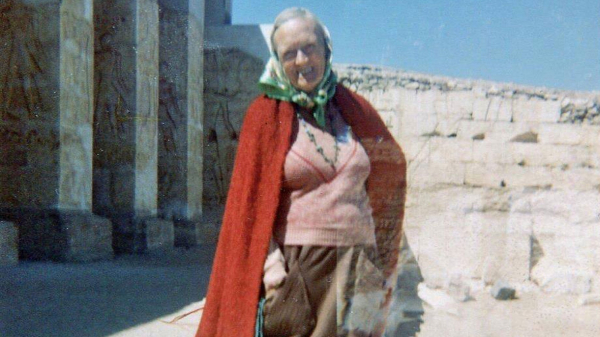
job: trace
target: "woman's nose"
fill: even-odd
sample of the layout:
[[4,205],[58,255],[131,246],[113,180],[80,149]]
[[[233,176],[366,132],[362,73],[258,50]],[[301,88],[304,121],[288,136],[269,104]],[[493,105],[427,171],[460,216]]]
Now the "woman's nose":
[[301,64],[305,63],[308,59],[307,55],[300,49],[297,51],[296,60],[296,64]]

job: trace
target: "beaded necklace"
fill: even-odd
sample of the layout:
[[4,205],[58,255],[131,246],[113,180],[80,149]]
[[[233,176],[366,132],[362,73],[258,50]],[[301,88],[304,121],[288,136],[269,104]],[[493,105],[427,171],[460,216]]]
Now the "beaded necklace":
[[315,136],[309,129],[305,120],[298,111],[296,113],[297,117],[300,121],[309,139],[315,146],[316,150],[321,156],[325,161],[328,164],[335,170],[335,166],[337,163],[340,149],[338,143],[338,138],[335,130],[333,126],[333,121],[330,115],[329,116],[332,134],[334,138],[334,158],[332,159],[325,155],[323,148],[317,144]]

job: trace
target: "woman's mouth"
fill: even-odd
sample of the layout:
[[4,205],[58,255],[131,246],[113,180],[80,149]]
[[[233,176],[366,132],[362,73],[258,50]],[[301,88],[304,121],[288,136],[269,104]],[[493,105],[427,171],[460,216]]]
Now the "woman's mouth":
[[308,67],[299,71],[298,74],[299,78],[303,79],[306,81],[310,81],[313,79],[314,75],[313,67]]

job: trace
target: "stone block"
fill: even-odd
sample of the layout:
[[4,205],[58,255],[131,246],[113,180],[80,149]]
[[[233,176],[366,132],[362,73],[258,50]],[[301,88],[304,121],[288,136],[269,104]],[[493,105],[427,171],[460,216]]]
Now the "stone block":
[[577,146],[511,142],[512,143],[505,144],[482,141],[473,143],[473,161],[479,163],[530,166],[565,167],[590,166],[594,165],[596,161],[592,152],[589,148]]
[[414,187],[420,187],[444,184],[457,185],[464,185],[465,169],[465,164],[449,162],[438,162],[434,163],[418,162],[415,161],[410,163],[408,169],[408,185]]
[[468,283],[463,279],[461,275],[457,274],[458,275],[452,275],[449,279],[445,288],[447,293],[455,300],[461,302],[465,302],[471,299],[471,289]]
[[439,118],[436,130],[440,135],[444,137],[455,138],[458,132],[460,123],[462,121],[461,117],[457,115],[441,116],[438,115]]
[[473,113],[472,118],[476,121],[495,121],[512,122],[512,100],[497,96],[493,96],[488,98],[477,98],[473,103]]
[[146,232],[146,249],[150,251],[162,249],[170,249],[174,247],[175,234],[173,222],[161,219],[155,218],[152,218],[144,220],[144,224]]
[[407,236],[411,242],[425,282],[431,286],[444,287],[451,275],[459,274],[467,278],[482,278],[486,264],[496,268],[501,266],[504,248],[507,214],[495,212],[462,214],[447,211],[434,213],[424,212],[414,213],[407,218],[413,221],[418,221],[420,227],[417,231],[407,230]]
[[442,92],[435,90],[422,91],[414,90],[402,90],[401,93],[400,111],[404,114],[413,115],[436,115],[435,103],[443,94]]
[[170,248],[174,247],[175,233],[173,222],[156,218],[152,216],[136,218],[128,214],[119,216],[113,214],[113,233],[113,246],[117,254],[125,253],[126,254],[136,254],[143,253],[161,248]]
[[113,258],[112,244],[112,227],[110,221],[86,211],[62,211],[51,209],[11,209],[10,219],[19,225],[19,254],[21,259],[34,260],[79,261],[90,261]]
[[537,132],[538,124],[529,122],[520,122],[516,123],[497,121],[492,122],[486,121],[463,121],[465,120],[459,122],[457,137],[459,139],[473,139],[473,137],[483,135],[482,141],[494,143],[506,143],[516,136],[526,132]]
[[18,230],[16,226],[11,222],[4,221],[0,221],[0,266],[14,265],[18,263]]
[[441,163],[454,162],[459,163],[472,161],[472,150],[473,142],[468,140],[458,140],[454,138],[432,137],[425,142],[419,152],[419,160],[429,163]]
[[[444,100],[448,115],[458,115],[465,119],[469,118],[472,112],[475,99],[475,95],[470,91],[452,91],[447,93]],[[435,111],[439,114],[443,114],[443,111]]]
[[491,187],[547,187],[552,185],[552,176],[550,168],[542,167],[525,167],[510,165],[489,164],[475,163],[466,164],[465,173],[465,183],[469,185]]
[[[558,217],[571,224],[583,224],[598,221],[598,214],[600,214],[600,191],[553,190],[548,191],[539,191],[525,196],[519,200],[519,203],[515,202],[515,206],[513,211],[526,212],[539,216],[549,215]],[[520,205],[526,205],[526,208],[521,207]]]
[[419,137],[410,137],[406,136],[397,140],[401,147],[408,162],[411,162],[415,160],[422,161],[426,159],[428,154],[428,139]]
[[510,150],[508,144],[495,143],[484,141],[482,142],[473,142],[473,160],[475,163],[488,164],[496,164],[513,165],[518,163],[515,158],[515,156]]
[[583,191],[595,190],[597,191],[600,185],[600,169],[584,168],[577,168],[569,169],[555,168],[552,170],[553,182],[553,187],[557,189]]
[[584,131],[584,127],[582,125],[574,124],[541,124],[538,129],[538,138],[540,143],[547,144],[577,145],[582,143],[583,139],[590,136]]
[[573,294],[577,295],[586,294],[591,291],[592,287],[593,274],[582,272],[556,272],[542,279],[536,279],[536,280],[540,287],[544,292],[558,294]]
[[598,151],[600,158],[600,125],[583,125],[581,130],[582,134],[582,144],[585,145],[590,146],[594,148]]
[[379,114],[381,118],[390,132],[395,138],[395,139],[399,139],[400,132],[401,128],[399,115],[397,112],[390,110],[378,110]]
[[203,244],[216,244],[218,237],[219,231],[215,224],[208,223],[204,223],[200,220],[196,221],[190,220],[181,220],[175,222],[175,246],[182,247],[190,247]]
[[436,130],[438,123],[438,117],[433,114],[422,114],[422,115],[411,113],[401,112],[400,137],[417,136],[423,136],[429,134],[433,134]]
[[532,236],[532,229],[533,221],[531,215],[516,213],[509,213],[506,226],[505,245],[504,250],[500,252],[502,257],[500,265],[496,268],[492,265],[486,265],[483,275],[484,283],[491,284],[499,280],[504,280],[518,284],[521,284],[529,280],[531,264]]
[[518,122],[526,121],[548,123],[555,123],[559,121],[561,110],[561,103],[558,101],[548,101],[536,99],[515,99],[513,102],[513,121]]
[[64,245],[61,249],[60,260],[65,261],[89,261],[105,259],[109,259],[113,257],[112,241],[112,226],[109,220],[87,212],[70,212],[62,211],[59,217],[61,232],[65,239]]

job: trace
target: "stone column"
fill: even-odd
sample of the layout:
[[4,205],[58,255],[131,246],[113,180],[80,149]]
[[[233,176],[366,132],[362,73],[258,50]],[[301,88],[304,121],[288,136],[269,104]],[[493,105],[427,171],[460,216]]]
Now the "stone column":
[[203,166],[203,53],[204,17],[204,0],[192,0],[172,1],[160,0],[160,7],[160,89],[159,128],[159,208],[161,216],[175,221],[176,245],[189,246],[206,242],[211,233],[202,226]]
[[59,237],[68,236],[62,240],[65,246],[61,254],[64,260],[85,260],[108,257],[112,257],[112,226],[110,221],[92,214],[92,156],[93,134],[92,128],[93,114],[93,8],[90,0],[63,0],[60,5],[60,109],[59,124],[60,142],[58,199],[59,221],[62,228]]
[[8,156],[0,164],[1,187],[0,216],[15,223],[19,233],[19,255],[26,259],[45,259],[81,261],[112,257],[110,221],[91,215],[92,102],[92,10],[90,0],[47,1],[37,2],[9,0],[0,5],[3,14],[1,40],[2,84],[0,102],[2,149]]
[[110,218],[114,224],[113,246],[117,252],[141,252],[151,248],[173,246],[173,222],[157,219],[158,105],[158,6],[156,0],[134,0],[128,1],[106,0],[95,0],[94,4],[95,18],[95,57],[94,162],[94,211]]

